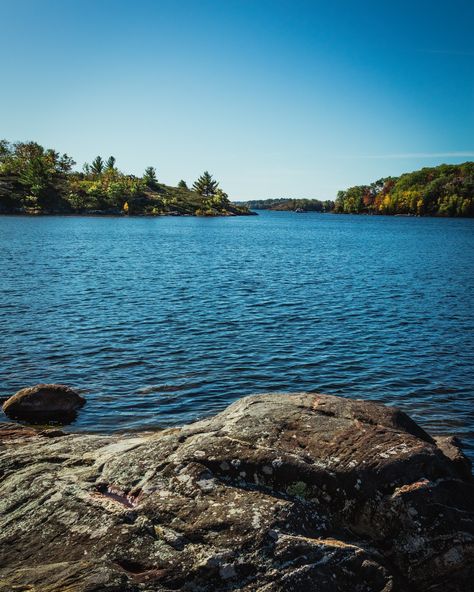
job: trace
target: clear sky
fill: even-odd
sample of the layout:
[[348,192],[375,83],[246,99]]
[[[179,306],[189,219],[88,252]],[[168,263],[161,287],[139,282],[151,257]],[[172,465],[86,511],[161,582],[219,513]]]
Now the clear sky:
[[474,2],[470,0],[375,0],[154,0],[0,0],[0,136],[12,141],[30,139],[73,155],[80,165],[98,155],[115,155],[119,169],[139,175],[148,164],[156,167],[160,181],[175,185],[181,177],[191,183],[205,168],[215,175],[232,199],[279,197],[333,198],[339,189],[426,166],[474,160]]

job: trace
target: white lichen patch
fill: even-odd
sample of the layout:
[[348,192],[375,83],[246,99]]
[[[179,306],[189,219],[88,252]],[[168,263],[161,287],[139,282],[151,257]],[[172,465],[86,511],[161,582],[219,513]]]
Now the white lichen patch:
[[255,529],[259,529],[261,525],[261,515],[257,512],[253,512],[251,523],[251,526]]
[[404,454],[410,451],[410,450],[406,443],[401,443],[388,449],[383,452],[380,453],[379,456],[384,459],[387,459],[393,456],[403,455]]

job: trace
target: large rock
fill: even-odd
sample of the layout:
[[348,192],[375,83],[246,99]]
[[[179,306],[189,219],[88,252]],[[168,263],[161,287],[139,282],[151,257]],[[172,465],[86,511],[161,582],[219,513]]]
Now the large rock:
[[5,402],[2,407],[5,414],[14,419],[24,419],[31,423],[41,423],[52,420],[64,423],[68,423],[74,419],[77,413],[77,410],[85,404],[85,399],[72,389],[64,385],[54,384],[39,384],[35,386],[26,388],[19,391]]
[[449,592],[469,590],[474,576],[474,486],[469,467],[454,440],[442,439],[440,445],[402,412],[379,405],[329,396],[302,393],[293,395],[270,394],[243,398],[215,417],[182,428],[126,436],[70,435],[47,438],[6,426],[4,443],[0,449],[0,592],[31,589],[46,592],[153,591],[338,592]]

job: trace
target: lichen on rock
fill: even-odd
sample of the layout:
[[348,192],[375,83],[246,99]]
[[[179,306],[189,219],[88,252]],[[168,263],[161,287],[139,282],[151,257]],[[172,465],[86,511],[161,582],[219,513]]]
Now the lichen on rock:
[[42,437],[30,429],[7,424],[0,431],[0,592],[26,588],[48,592],[138,592],[193,591],[313,592],[451,592],[469,589],[474,573],[474,486],[469,467],[455,440],[434,440],[401,411],[371,403],[323,395],[300,393],[291,395],[273,394],[244,397],[214,417],[184,427],[153,433],[105,436],[77,434]]

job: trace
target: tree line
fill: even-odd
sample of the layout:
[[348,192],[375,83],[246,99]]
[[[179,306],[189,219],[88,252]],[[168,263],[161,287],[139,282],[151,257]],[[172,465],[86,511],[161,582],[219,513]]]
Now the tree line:
[[147,166],[140,177],[120,172],[115,156],[105,158],[98,156],[90,163],[85,163],[80,171],[74,170],[76,163],[68,154],[63,154],[53,149],[47,149],[35,142],[23,142],[11,143],[1,139],[0,144],[0,213],[85,213],[89,212],[161,214],[166,213],[207,215],[248,214],[248,210],[241,206],[235,206],[210,173],[206,170],[189,188],[185,180],[180,180],[175,188],[159,182],[155,167]]
[[297,198],[270,198],[262,200],[250,200],[243,203],[252,210],[273,210],[277,211],[326,212],[331,212],[334,208],[334,201],[330,200],[326,200],[322,201],[317,199]]
[[232,204],[228,196],[209,172],[205,171],[190,187],[181,179],[175,188],[161,183],[153,166],[147,166],[141,176],[126,174],[118,170],[116,158],[98,156],[90,163],[85,163],[80,171],[74,170],[76,163],[68,154],[63,154],[53,149],[47,149],[35,142],[22,142],[12,143],[0,140],[0,213],[80,213],[95,212],[114,213],[161,214],[166,213],[208,215],[248,214],[250,209],[263,209],[363,214],[389,214],[445,216],[474,216],[474,162],[468,162],[457,165],[443,165],[426,168],[396,177],[386,177],[367,185],[354,186],[338,193],[335,202],[328,200],[284,198],[250,201],[240,205]]
[[339,191],[335,203],[334,212],[339,213],[352,213],[445,216],[459,216],[470,217],[474,216],[474,162],[468,162],[458,165],[448,165],[444,164],[436,167],[428,167],[396,177],[383,178],[370,184],[351,187],[344,191]]
[[428,167],[396,177],[388,177],[380,179],[368,185],[358,185],[339,192],[335,201],[327,200],[282,198],[246,201],[245,205],[253,210],[265,209],[276,210],[330,212],[353,214],[414,215],[423,216],[453,216],[474,217],[474,161],[456,165],[443,164],[436,167]]

